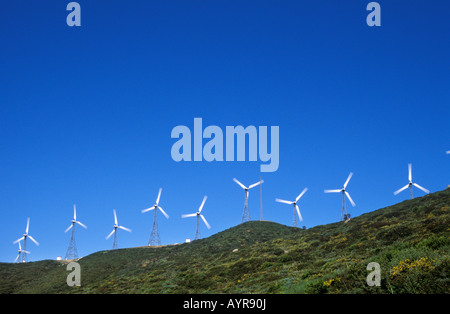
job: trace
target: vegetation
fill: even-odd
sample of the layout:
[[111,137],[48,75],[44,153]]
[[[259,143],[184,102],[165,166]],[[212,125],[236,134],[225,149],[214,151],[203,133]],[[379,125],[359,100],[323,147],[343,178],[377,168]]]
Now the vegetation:
[[[48,260],[23,264],[0,263],[0,293],[402,293],[449,293],[450,254],[450,189],[406,201],[353,218],[347,223],[342,222],[318,226],[305,230],[289,227],[272,222],[251,221],[218,233],[208,238],[183,244],[158,247],[145,247],[96,252],[79,260],[81,268],[81,287],[67,287],[66,282],[67,272],[65,263]],[[381,286],[367,286],[366,278],[370,271],[365,268],[369,262],[379,262],[381,270]]]

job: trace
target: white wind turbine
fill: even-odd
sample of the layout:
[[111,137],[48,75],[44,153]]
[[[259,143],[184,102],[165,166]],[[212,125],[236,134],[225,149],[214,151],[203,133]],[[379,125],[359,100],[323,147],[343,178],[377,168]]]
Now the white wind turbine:
[[410,189],[410,198],[412,199],[413,197],[413,193],[412,186],[414,186],[420,189],[426,193],[430,193],[430,191],[424,188],[417,184],[412,182],[412,165],[410,162],[408,165],[408,177],[409,183],[403,187],[393,193],[396,195],[398,194],[409,187]]
[[114,219],[115,223],[113,227],[114,228],[110,234],[106,237],[106,240],[109,239],[114,233],[113,249],[117,249],[117,229],[121,229],[126,231],[131,232],[131,229],[125,228],[127,227],[119,226],[118,224],[116,212],[115,208],[113,211],[114,213]]
[[78,257],[75,239],[75,223],[79,224],[81,226],[86,229],[88,227],[82,223],[81,222],[76,220],[76,206],[75,203],[73,207],[74,209],[74,215],[70,225],[65,231],[66,234],[70,229],[72,229],[72,233],[71,238],[68,249],[67,250],[65,258],[66,260],[77,259]]
[[245,222],[250,220],[250,216],[248,206],[248,201],[249,191],[250,189],[259,185],[263,183],[264,181],[262,180],[247,187],[240,182],[235,178],[233,178],[233,182],[234,180],[240,187],[244,189],[245,193],[245,198],[243,214],[241,222]]
[[345,203],[345,197],[346,195],[354,208],[355,204],[354,202],[347,191],[346,192],[346,188],[353,174],[351,171],[347,179],[344,184],[342,189],[328,190],[324,190],[325,193],[342,193],[342,206],[341,217],[341,221],[348,220],[346,219],[350,216],[347,213]]
[[197,217],[196,235],[194,240],[196,240],[200,238],[200,225],[199,218],[201,218],[205,224],[208,229],[212,228],[201,213],[202,210],[207,198],[207,196],[204,196],[203,200],[197,212],[195,213],[190,214],[186,214],[182,215],[182,218],[193,217]]
[[150,237],[148,243],[149,247],[151,245],[161,245],[160,240],[157,223],[157,209],[159,209],[168,220],[170,218],[169,217],[165,211],[159,206],[160,196],[161,196],[162,188],[160,188],[158,194],[156,201],[156,202],[152,207],[145,209],[140,212],[144,213],[147,212],[151,210],[154,210],[154,216],[153,225]]
[[298,215],[300,221],[303,221],[302,217],[300,213],[299,207],[298,207],[297,203],[301,197],[305,194],[308,189],[306,187],[297,197],[295,200],[296,201],[288,201],[276,198],[276,201],[282,203],[288,204],[290,205],[292,204],[294,208],[293,211],[293,226],[296,227],[297,227],[297,218],[296,211]]
[[31,254],[31,253],[27,251],[22,249],[21,246],[20,241],[18,242],[19,246],[18,254],[15,260],[15,262],[18,262],[20,259],[23,263],[23,259],[21,259],[21,255],[22,256],[25,254]]
[[[27,238],[30,238],[38,247],[39,245],[39,244],[32,236],[28,234],[30,218],[29,219],[28,217],[27,222],[26,230],[22,237],[18,239],[13,242],[15,244],[23,240],[23,251],[26,251],[26,242]],[[26,254],[22,254],[22,262],[26,262]]]

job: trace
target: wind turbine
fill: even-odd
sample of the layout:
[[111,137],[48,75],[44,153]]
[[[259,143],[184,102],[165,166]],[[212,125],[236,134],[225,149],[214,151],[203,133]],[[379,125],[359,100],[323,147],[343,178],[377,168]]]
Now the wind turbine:
[[324,190],[325,193],[342,193],[342,202],[341,221],[342,221],[346,220],[349,216],[347,213],[345,202],[345,197],[346,195],[354,208],[355,204],[354,202],[347,191],[346,192],[346,188],[353,174],[351,171],[347,179],[344,184],[342,189],[328,190]]
[[201,213],[202,210],[207,198],[207,196],[204,196],[203,200],[197,212],[195,213],[190,214],[186,214],[182,215],[182,218],[193,217],[197,217],[196,235],[194,240],[196,240],[200,238],[200,225],[199,218],[201,218],[205,224],[208,229],[212,228]]
[[25,254],[31,254],[31,253],[22,249],[21,246],[20,241],[18,242],[19,246],[18,255],[15,260],[15,262],[19,262],[17,261],[22,260],[23,263],[23,259],[21,259],[21,256]]
[[[27,224],[25,232],[22,237],[18,239],[13,242],[15,244],[22,240],[23,240],[23,251],[26,251],[26,242],[27,238],[30,238],[38,247],[39,245],[39,244],[32,236],[28,234],[30,218],[27,219]],[[22,262],[26,262],[26,254],[22,254]]]
[[417,184],[412,182],[412,165],[410,162],[408,165],[408,177],[409,183],[403,187],[393,193],[396,195],[398,194],[409,187],[410,189],[410,198],[412,199],[413,197],[413,193],[412,186],[414,186],[420,189],[426,193],[430,193],[430,191],[424,188]]
[[163,209],[159,206],[159,202],[162,190],[162,188],[160,188],[158,194],[156,201],[156,203],[151,207],[143,210],[140,212],[144,213],[151,210],[154,210],[154,218],[153,225],[150,237],[148,243],[149,247],[151,245],[161,245],[158,229],[157,222],[157,209],[159,209],[168,220],[170,218],[169,217]]
[[119,226],[118,224],[116,212],[115,208],[113,211],[114,213],[114,219],[115,223],[113,227],[114,228],[110,234],[106,237],[106,240],[109,239],[114,233],[113,249],[117,249],[117,229],[121,229],[126,231],[131,232],[131,229],[125,228],[127,227]]
[[297,197],[295,200],[296,201],[288,201],[276,198],[276,201],[281,203],[290,204],[288,205],[292,204],[294,208],[293,211],[293,226],[296,227],[297,227],[297,218],[296,211],[298,215],[300,221],[303,221],[302,217],[300,213],[299,207],[298,207],[297,203],[301,197],[305,194],[308,189],[309,188],[305,188]]
[[233,178],[233,182],[234,180],[240,187],[244,189],[245,193],[245,198],[243,214],[241,222],[242,223],[250,220],[250,216],[248,206],[248,201],[249,191],[250,189],[259,185],[263,183],[264,181],[262,180],[247,187],[240,182],[235,178]]
[[74,209],[74,214],[72,222],[71,220],[71,224],[65,231],[66,234],[70,229],[72,229],[72,233],[70,242],[66,253],[65,260],[68,260],[77,259],[78,257],[75,239],[75,223],[79,224],[81,226],[86,229],[88,227],[79,221],[76,220],[76,206],[75,203],[73,207]]

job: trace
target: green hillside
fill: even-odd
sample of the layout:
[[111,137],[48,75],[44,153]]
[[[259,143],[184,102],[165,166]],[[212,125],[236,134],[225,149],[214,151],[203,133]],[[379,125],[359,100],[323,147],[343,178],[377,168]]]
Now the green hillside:
[[[96,252],[79,260],[81,267],[81,287],[67,287],[66,282],[67,272],[65,263],[48,260],[23,264],[0,263],[0,293],[450,293],[450,239],[450,189],[448,189],[381,209],[353,218],[347,223],[339,222],[303,230],[265,221],[253,221],[238,225],[207,238],[183,244],[158,247],[145,247]],[[369,271],[365,269],[370,261],[381,264],[381,287],[369,287],[365,281]]]

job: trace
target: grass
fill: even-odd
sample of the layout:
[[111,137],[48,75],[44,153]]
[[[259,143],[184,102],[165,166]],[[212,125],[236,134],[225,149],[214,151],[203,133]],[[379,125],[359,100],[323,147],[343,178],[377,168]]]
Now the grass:
[[[265,221],[251,221],[231,228],[207,238],[183,244],[155,248],[145,247],[96,252],[79,260],[81,268],[81,287],[67,287],[66,282],[67,272],[65,263],[48,260],[23,264],[0,263],[0,293],[257,293],[450,293],[449,271],[450,233],[450,188],[352,218],[348,223],[334,223],[303,230]],[[368,262],[378,262],[381,268],[381,287],[369,287],[365,280],[369,273],[366,269]]]

